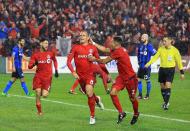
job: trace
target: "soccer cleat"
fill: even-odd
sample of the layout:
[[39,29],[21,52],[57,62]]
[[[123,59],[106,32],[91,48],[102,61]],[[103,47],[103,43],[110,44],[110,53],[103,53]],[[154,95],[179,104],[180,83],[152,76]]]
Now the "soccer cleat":
[[81,88],[79,88],[79,91],[83,94],[85,95],[86,94],[84,90]]
[[39,116],[42,116],[44,114],[41,112],[37,112],[38,117]]
[[67,93],[76,95],[77,93],[75,91],[71,90]]
[[166,104],[165,102],[162,106],[164,110],[168,110],[170,104],[168,103]]
[[120,113],[119,112],[117,124],[121,123],[124,118],[126,117],[126,113],[124,112]]
[[96,122],[95,117],[90,116],[90,120],[89,123],[90,125],[94,125]]
[[3,92],[2,91],[2,96],[6,96],[5,97],[9,94]]
[[110,90],[109,87],[106,91],[107,94],[110,94]]
[[142,95],[138,95],[137,98],[139,99],[143,99]]
[[99,101],[95,104],[102,110],[104,110],[104,106],[101,100],[100,96],[97,96],[97,97]]
[[147,94],[144,98],[144,100],[148,100],[149,98],[149,96]]
[[30,91],[27,95],[27,96],[32,97],[36,96],[35,95],[34,93],[30,93]]
[[134,115],[130,123],[132,125],[134,125],[137,121],[140,113],[136,114],[138,115]]

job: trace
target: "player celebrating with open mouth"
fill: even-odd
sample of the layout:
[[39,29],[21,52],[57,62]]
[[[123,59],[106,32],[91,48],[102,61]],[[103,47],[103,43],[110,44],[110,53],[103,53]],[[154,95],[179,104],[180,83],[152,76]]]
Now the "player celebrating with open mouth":
[[38,115],[42,115],[41,102],[40,98],[41,98],[42,95],[44,98],[48,96],[50,90],[52,78],[52,61],[53,61],[55,69],[55,77],[58,77],[57,65],[57,61],[54,53],[50,51],[48,51],[48,41],[45,39],[41,39],[40,42],[40,52],[38,52],[32,55],[32,56],[29,63],[28,68],[31,69],[35,66],[37,66],[36,73],[33,79],[33,90],[37,91],[36,92],[36,107],[38,111]]

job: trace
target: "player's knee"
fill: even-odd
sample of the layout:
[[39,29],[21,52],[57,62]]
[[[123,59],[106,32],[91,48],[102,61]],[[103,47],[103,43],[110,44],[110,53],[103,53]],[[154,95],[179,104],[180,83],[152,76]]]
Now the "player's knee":
[[46,93],[42,94],[42,96],[43,98],[47,98],[48,97],[48,93]]
[[133,103],[134,102],[136,98],[134,97],[130,97],[130,101]]
[[110,93],[110,95],[117,95],[117,90],[114,88],[113,87]]

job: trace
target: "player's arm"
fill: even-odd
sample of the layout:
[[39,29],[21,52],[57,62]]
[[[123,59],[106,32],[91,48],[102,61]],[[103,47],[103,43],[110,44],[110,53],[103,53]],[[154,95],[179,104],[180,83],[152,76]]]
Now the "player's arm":
[[146,63],[145,67],[147,68],[153,63],[160,57],[160,49],[158,49],[158,51],[151,59],[148,63]]
[[15,72],[16,71],[14,63],[15,56],[12,55],[11,59],[12,65],[12,72]]
[[15,55],[19,52],[14,48],[13,47],[12,58],[11,56],[12,68],[12,72],[15,72],[16,71],[14,63]]
[[27,61],[29,61],[31,59],[23,54],[23,59]]
[[53,52],[53,57],[52,58],[55,70],[55,77],[57,78],[59,76],[58,71],[58,63],[54,53]]
[[184,73],[183,66],[181,58],[181,56],[178,50],[176,50],[175,54],[174,52],[175,56],[174,57],[180,71],[181,76],[179,77],[182,79],[184,79]]
[[99,50],[106,53],[110,53],[110,49],[96,43],[90,38],[91,43]]
[[88,58],[90,61],[94,61],[100,63],[105,64],[113,60],[110,56],[107,57],[103,59],[97,58],[93,56],[89,56]]
[[67,65],[73,76],[77,79],[79,79],[79,77],[77,73],[75,71],[73,67],[71,62],[74,56],[75,51],[74,47],[73,47],[67,57]]
[[137,48],[137,56],[138,64],[140,67],[140,44]]
[[155,55],[156,54],[156,50],[151,44],[150,48],[151,56]]
[[29,63],[28,68],[31,69],[36,65],[38,64],[38,62],[35,56],[35,54],[33,54],[30,59]]

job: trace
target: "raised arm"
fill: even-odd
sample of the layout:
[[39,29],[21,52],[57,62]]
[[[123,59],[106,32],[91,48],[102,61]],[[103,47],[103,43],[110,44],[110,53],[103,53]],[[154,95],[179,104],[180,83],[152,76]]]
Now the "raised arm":
[[95,61],[99,63],[105,64],[113,60],[110,56],[107,57],[103,59],[97,58],[93,56],[89,56],[88,59],[91,61]]
[[99,50],[106,53],[110,53],[110,49],[96,43],[90,38],[91,43]]

